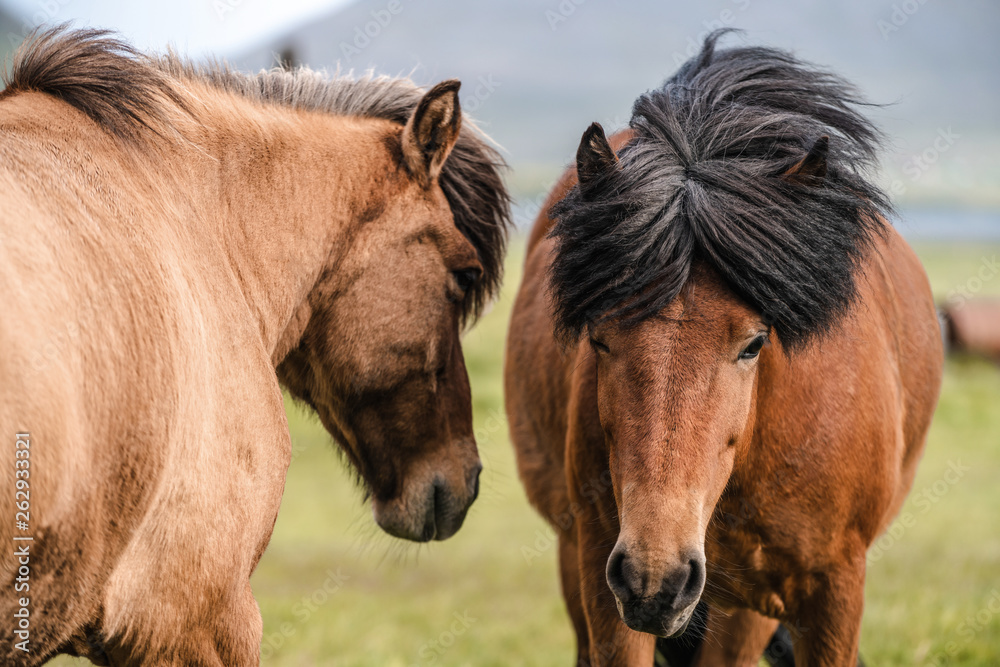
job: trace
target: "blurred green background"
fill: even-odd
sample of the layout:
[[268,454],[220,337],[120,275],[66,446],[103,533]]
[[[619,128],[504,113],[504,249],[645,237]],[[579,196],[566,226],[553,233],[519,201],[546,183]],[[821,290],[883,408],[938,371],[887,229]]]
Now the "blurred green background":
[[[329,438],[314,418],[288,403],[294,452],[280,516],[269,548],[252,582],[264,619],[263,665],[352,665],[406,667],[414,665],[572,665],[575,643],[559,592],[552,533],[527,504],[517,476],[502,403],[502,352],[512,298],[520,281],[523,241],[513,242],[503,297],[465,338],[464,347],[472,384],[478,445],[485,464],[481,495],[458,534],[446,542],[420,546],[394,540],[378,530]],[[995,666],[1000,655],[1000,430],[1000,368],[977,358],[949,358],[942,395],[913,494],[904,509],[913,519],[876,544],[870,558],[862,642],[862,654],[870,667],[925,665]],[[917,245],[939,300],[968,282],[984,262],[1000,254],[1000,245],[927,244]],[[1000,295],[1000,275],[984,283],[980,294]],[[946,473],[953,463],[961,466],[961,477]]]

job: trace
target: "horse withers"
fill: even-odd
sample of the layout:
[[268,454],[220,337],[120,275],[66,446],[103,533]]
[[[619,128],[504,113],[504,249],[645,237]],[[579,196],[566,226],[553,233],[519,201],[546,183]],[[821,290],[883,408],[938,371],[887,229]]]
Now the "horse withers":
[[[2,627],[28,627],[24,646],[8,640],[0,650],[3,664],[38,665],[60,651],[88,657],[97,664],[254,665],[260,661],[261,618],[248,581],[268,542],[278,511],[291,449],[280,384],[316,411],[360,475],[379,525],[392,535],[415,540],[445,539],[458,530],[477,491],[481,466],[473,436],[470,391],[458,335],[499,286],[509,209],[497,155],[460,112],[457,81],[441,83],[425,93],[407,79],[325,77],[305,69],[245,75],[217,66],[201,69],[173,57],[147,58],[102,32],[55,29],[31,38],[17,56],[0,99],[0,296],[3,318],[0,328],[0,424],[9,444],[3,448],[3,538],[28,554],[3,557]],[[15,528],[15,470],[18,488],[31,496],[23,527]],[[28,435],[15,454],[15,433]],[[16,576],[27,586],[14,595]]]
[[636,101],[629,128],[609,138],[596,123],[582,137],[575,168],[556,186],[532,231],[508,339],[505,375],[507,407],[522,480],[532,503],[558,532],[562,590],[577,636],[580,665],[652,665],[657,638],[682,634],[701,599],[709,603],[704,639],[693,658],[698,665],[755,665],[781,621],[793,639],[796,664],[853,666],[857,660],[867,548],[896,514],[912,482],[939,391],[943,346],[928,281],[915,255],[889,225],[890,203],[865,174],[874,163],[879,134],[858,110],[859,95],[839,77],[804,64],[785,52],[766,48],[715,49],[718,33],[673,78]]

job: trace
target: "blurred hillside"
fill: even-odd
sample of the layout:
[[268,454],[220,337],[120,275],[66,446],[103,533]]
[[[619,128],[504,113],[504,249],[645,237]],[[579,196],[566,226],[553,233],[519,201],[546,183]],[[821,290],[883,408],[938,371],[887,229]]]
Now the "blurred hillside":
[[742,0],[713,0],[697,3],[649,0],[613,4],[603,0],[510,0],[503,3],[362,0],[233,60],[239,67],[256,69],[275,63],[274,53],[291,51],[296,60],[317,68],[374,69],[389,74],[409,74],[425,85],[450,77],[463,79],[463,104],[508,152],[515,188],[523,193],[546,188],[573,153],[582,130],[595,119],[609,128],[625,126],[635,96],[660,83],[697,49],[704,34],[715,27],[739,27],[747,32],[727,39],[726,44],[766,44],[792,49],[801,57],[832,68],[858,84],[871,101],[893,105],[872,112],[893,139],[884,162],[886,176],[903,205],[1000,206],[1000,39],[1000,5],[991,0],[945,3],[920,0],[842,0],[836,3]]
[[0,58],[6,58],[9,54],[23,38],[22,29],[22,22],[9,13],[2,7],[0,7]]
[[[506,0],[502,3],[464,2],[457,0],[358,0],[284,34],[277,22],[270,33],[278,35],[243,53],[218,53],[240,68],[253,70],[273,65],[279,53],[318,69],[375,69],[382,73],[410,75],[424,85],[455,76],[463,81],[463,104],[505,150],[522,217],[529,216],[575,150],[581,132],[596,119],[610,130],[626,125],[634,98],[660,83],[695,52],[710,29],[735,26],[746,33],[726,38],[725,44],[766,44],[792,49],[803,58],[836,70],[855,82],[872,101],[890,105],[870,112],[893,139],[882,161],[884,177],[903,209],[932,211],[934,229],[984,229],[989,237],[1000,237],[1000,39],[1000,4],[992,0],[967,0],[957,3],[923,0],[841,0],[837,3],[746,0],[707,0],[699,3],[647,0],[613,3],[606,0]],[[93,26],[98,7],[106,14],[116,0],[54,0],[47,2],[0,0],[0,56],[7,55],[29,26],[66,20]],[[246,19],[276,11],[253,0],[213,0],[224,3],[227,12],[211,19],[220,44],[231,43]],[[33,14],[11,19],[14,7],[32,7]],[[148,35],[128,23],[131,37],[148,41]]]

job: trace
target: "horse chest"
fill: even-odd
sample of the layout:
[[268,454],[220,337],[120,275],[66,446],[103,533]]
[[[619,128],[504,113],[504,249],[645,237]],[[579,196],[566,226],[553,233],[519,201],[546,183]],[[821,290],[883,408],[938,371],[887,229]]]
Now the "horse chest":
[[800,566],[800,558],[794,545],[777,544],[766,539],[767,530],[745,511],[735,513],[720,506],[706,540],[706,555],[708,566],[706,594],[723,607],[745,606],[772,618],[783,618],[795,604],[799,594],[812,589],[811,578]]

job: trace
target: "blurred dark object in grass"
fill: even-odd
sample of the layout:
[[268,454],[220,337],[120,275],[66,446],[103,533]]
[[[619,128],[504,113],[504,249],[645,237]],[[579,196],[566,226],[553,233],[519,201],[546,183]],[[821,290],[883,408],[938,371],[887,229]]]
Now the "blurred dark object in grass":
[[959,304],[943,306],[941,310],[944,332],[948,350],[954,352],[964,352],[984,356],[1000,364],[1000,299],[994,298],[967,299]]

